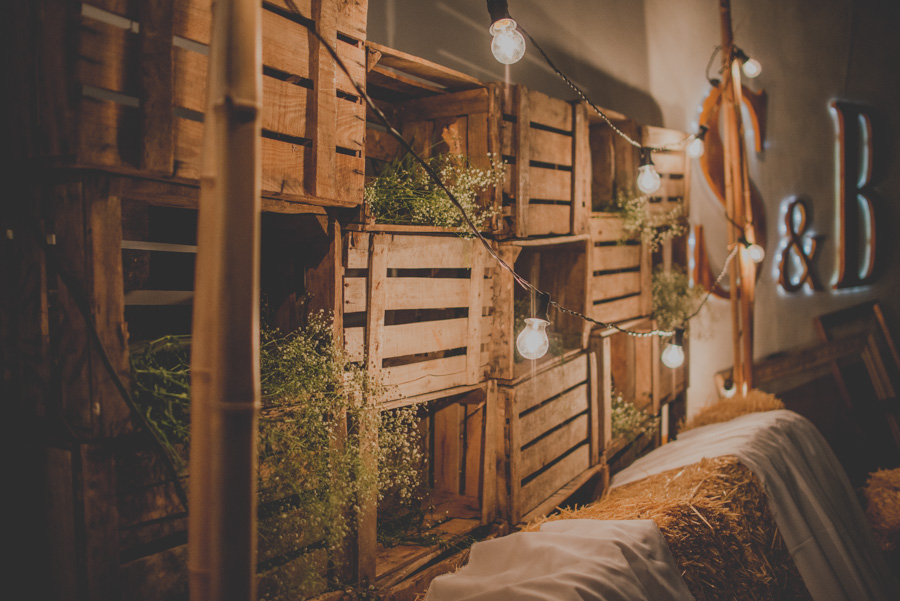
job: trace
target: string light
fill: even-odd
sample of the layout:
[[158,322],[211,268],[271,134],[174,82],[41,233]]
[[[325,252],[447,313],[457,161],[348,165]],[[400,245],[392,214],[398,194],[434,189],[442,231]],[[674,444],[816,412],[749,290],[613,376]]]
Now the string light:
[[693,140],[687,145],[687,153],[690,157],[695,159],[699,158],[704,154],[705,148],[704,138],[708,130],[706,126],[701,125],[698,132],[695,135]]
[[516,344],[517,350],[525,359],[532,360],[538,359],[545,355],[549,348],[549,341],[546,328],[549,324],[548,312],[550,299],[550,294],[541,292],[538,296],[538,308],[534,317],[525,319],[526,326],[517,337]]
[[735,48],[734,53],[735,59],[742,62],[742,71],[745,76],[752,79],[758,77],[761,72],[761,65],[759,61],[748,56],[744,51],[739,48]]
[[673,336],[667,347],[662,353],[661,358],[664,365],[673,369],[680,367],[684,362],[685,357],[683,347],[684,328],[676,328]]
[[493,37],[491,45],[492,54],[497,61],[507,65],[516,63],[522,58],[525,52],[525,39],[517,29],[517,23],[509,16],[507,0],[488,0],[487,3],[491,18],[490,32]]
[[657,191],[660,187],[661,183],[661,179],[652,160],[650,148],[641,147],[641,162],[638,170],[637,185],[640,190],[646,194],[651,194]]
[[762,246],[754,242],[754,243],[749,242],[744,236],[738,240],[743,246],[743,252],[748,259],[757,264],[761,263],[765,257],[765,251]]

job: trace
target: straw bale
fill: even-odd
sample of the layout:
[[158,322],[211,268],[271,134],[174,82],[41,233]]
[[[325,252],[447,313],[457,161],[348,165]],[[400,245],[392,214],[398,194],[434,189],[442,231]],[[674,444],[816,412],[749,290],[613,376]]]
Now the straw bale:
[[771,394],[753,388],[746,395],[738,394],[734,397],[729,399],[723,399],[703,409],[689,421],[678,430],[682,432],[701,426],[728,421],[741,415],[758,412],[786,409],[783,402]]
[[900,468],[886,470],[879,470],[870,474],[863,492],[866,500],[866,513],[871,525],[876,539],[884,551],[892,551],[897,549],[900,544]]
[[527,525],[525,530],[537,530],[544,521],[563,519],[652,519],[666,540],[685,582],[697,601],[728,600],[806,600],[810,597],[772,517],[765,492],[756,477],[733,456],[724,456],[666,472],[614,489],[598,501],[580,508],[567,510]]

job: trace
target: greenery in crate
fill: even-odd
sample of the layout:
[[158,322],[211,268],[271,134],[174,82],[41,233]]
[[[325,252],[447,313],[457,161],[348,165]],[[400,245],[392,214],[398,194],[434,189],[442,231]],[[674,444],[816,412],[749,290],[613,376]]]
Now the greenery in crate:
[[[426,225],[458,229],[462,234],[467,234],[468,230],[459,211],[441,187],[434,183],[423,168],[409,153],[385,165],[381,172],[365,187],[365,200],[377,223]],[[489,155],[491,167],[487,169],[475,167],[465,155],[449,153],[437,155],[426,160],[457,199],[478,229],[483,229],[496,214],[494,206],[481,207],[478,203],[478,194],[496,186],[503,186],[506,165],[495,155]]]
[[658,328],[670,331],[678,327],[683,327],[687,320],[698,307],[704,293],[700,287],[691,287],[689,276],[681,266],[674,265],[667,270],[660,267],[654,270],[652,284],[653,317],[657,320]]
[[[264,327],[261,333],[260,360],[262,403],[259,422],[258,460],[259,518],[258,526],[260,557],[301,556],[307,551],[308,561],[279,572],[277,560],[260,564],[260,573],[270,568],[276,575],[260,587],[261,598],[276,598],[321,586],[322,570],[315,557],[315,549],[337,550],[354,525],[359,510],[361,494],[376,487],[382,503],[394,504],[394,510],[403,510],[421,500],[423,457],[418,445],[408,443],[409,425],[415,422],[415,407],[403,408],[379,416],[374,400],[382,394],[381,386],[361,366],[351,363],[342,349],[333,343],[331,321],[322,314],[312,316],[307,327],[287,335]],[[186,468],[189,444],[190,340],[186,337],[168,337],[152,342],[130,356],[136,400],[180,469]],[[363,460],[364,431],[370,431],[379,419],[378,468]],[[341,555],[329,552],[332,561]]]
[[653,418],[643,410],[637,408],[633,402],[626,400],[622,394],[613,388],[611,403],[612,412],[611,416],[612,440],[616,440],[623,437],[630,441],[645,433],[653,433],[659,427],[658,418]]
[[680,203],[676,207],[666,211],[649,211],[649,197],[645,195],[638,195],[633,192],[620,191],[617,195],[616,202],[609,206],[610,211],[621,213],[623,220],[623,228],[628,239],[639,240],[654,252],[661,248],[662,244],[668,240],[684,235],[688,232],[688,226],[683,207]]

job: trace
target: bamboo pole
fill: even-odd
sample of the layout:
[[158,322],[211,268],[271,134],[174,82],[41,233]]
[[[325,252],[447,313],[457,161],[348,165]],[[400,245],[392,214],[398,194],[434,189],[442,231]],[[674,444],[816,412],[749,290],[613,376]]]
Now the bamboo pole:
[[257,0],[214,0],[208,79],[208,101],[204,130],[193,326],[192,371],[191,468],[188,561],[192,601],[250,600],[255,598],[256,534],[256,439],[259,398],[259,271],[260,186],[261,10]]

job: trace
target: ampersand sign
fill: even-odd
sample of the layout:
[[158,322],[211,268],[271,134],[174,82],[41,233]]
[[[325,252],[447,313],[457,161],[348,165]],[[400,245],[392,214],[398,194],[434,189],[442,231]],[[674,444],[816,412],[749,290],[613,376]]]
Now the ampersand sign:
[[[785,223],[787,234],[787,244],[782,252],[779,264],[779,284],[788,292],[797,292],[806,282],[814,291],[822,288],[813,268],[812,261],[817,249],[817,238],[812,235],[803,235],[807,228],[807,210],[804,202],[800,198],[796,198],[788,204],[785,216]],[[790,259],[799,259],[800,272],[797,277],[792,277],[790,271],[792,265],[797,266],[797,262]]]

